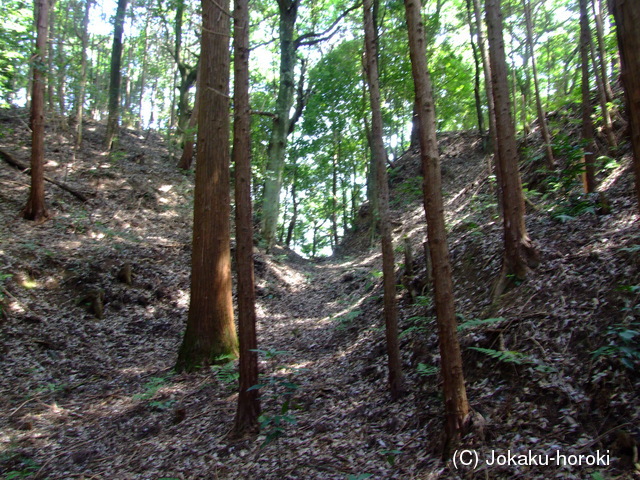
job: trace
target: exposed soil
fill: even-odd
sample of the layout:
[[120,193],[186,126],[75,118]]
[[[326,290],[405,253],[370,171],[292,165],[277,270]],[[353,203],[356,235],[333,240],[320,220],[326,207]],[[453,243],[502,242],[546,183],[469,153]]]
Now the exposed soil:
[[[407,280],[400,265],[397,280],[411,289],[399,289],[403,357],[408,395],[392,403],[387,392],[379,255],[363,218],[336,257],[312,263],[283,248],[268,255],[256,250],[256,265],[261,371],[268,386],[262,389],[264,414],[274,419],[287,401],[291,405],[281,438],[263,447],[269,426],[258,438],[230,439],[236,400],[234,364],[186,375],[172,372],[187,317],[193,175],[179,173],[160,137],[124,130],[118,150],[109,156],[100,150],[104,126],[90,122],[83,148],[74,154],[70,135],[60,127],[48,129],[47,174],[91,196],[85,204],[52,184],[46,186],[51,219],[39,225],[22,220],[19,214],[27,199],[29,177],[0,163],[0,239],[2,316],[0,320],[0,471],[5,478],[94,479],[238,479],[639,478],[634,466],[640,434],[638,361],[625,368],[623,346],[639,352],[637,336],[630,344],[608,330],[622,324],[630,331],[639,318],[640,234],[628,157],[601,176],[612,213],[599,216],[596,198],[582,210],[553,198],[533,197],[526,224],[541,253],[542,263],[527,280],[492,304],[489,291],[500,269],[502,232],[481,139],[473,133],[448,133],[440,139],[448,225],[469,398],[475,412],[474,428],[463,444],[485,458],[495,453],[582,454],[609,452],[609,466],[492,466],[459,470],[440,459],[443,407],[440,380],[428,367],[438,367],[439,357],[422,244],[426,233],[420,196],[419,161],[411,151],[397,161],[390,175],[399,265],[405,236],[412,246],[415,274]],[[0,117],[0,148],[28,164],[29,136],[21,111],[4,111]],[[615,356],[593,356],[592,351],[612,343]],[[91,302],[96,294],[104,299],[102,315]],[[132,269],[131,285],[120,273],[127,264]],[[469,319],[491,319],[482,324],[473,326]],[[288,394],[284,380],[298,387]]]

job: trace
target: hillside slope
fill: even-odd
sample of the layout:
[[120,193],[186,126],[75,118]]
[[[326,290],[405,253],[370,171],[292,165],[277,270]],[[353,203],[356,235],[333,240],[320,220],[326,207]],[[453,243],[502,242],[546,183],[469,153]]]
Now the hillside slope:
[[[60,128],[48,130],[47,173],[92,196],[86,205],[51,184],[46,188],[53,219],[36,226],[18,217],[28,192],[28,177],[2,163],[0,169],[2,288],[0,410],[0,471],[15,478],[262,479],[592,478],[631,477],[634,446],[639,434],[638,373],[622,365],[625,350],[625,326],[637,321],[640,274],[638,222],[627,161],[608,171],[603,183],[612,209],[609,215],[595,215],[596,205],[533,197],[527,227],[541,250],[542,264],[531,277],[492,305],[489,291],[500,266],[501,230],[480,139],[473,133],[445,134],[440,141],[456,293],[470,402],[485,422],[465,440],[480,453],[533,450],[537,453],[611,451],[612,465],[603,468],[498,466],[474,472],[459,471],[439,459],[442,407],[439,380],[430,368],[438,365],[437,342],[422,247],[425,234],[417,157],[410,152],[397,161],[390,175],[399,265],[405,236],[414,250],[413,296],[399,288],[403,357],[409,394],[393,404],[387,394],[378,252],[365,228],[354,232],[344,246],[344,255],[313,264],[285,250],[256,256],[261,371],[268,385],[263,390],[263,412],[271,422],[258,438],[229,439],[236,401],[234,364],[188,375],[171,372],[184,327],[188,303],[192,177],[177,172],[160,138],[125,130],[119,150],[108,157],[99,150],[104,126],[91,123],[85,147],[74,154],[68,135]],[[18,111],[3,113],[1,148],[26,163],[28,135]],[[277,441],[261,447],[277,420],[285,426]],[[590,352],[612,341],[615,355],[595,357]],[[92,294],[103,297],[103,315],[96,315]],[[130,286],[120,273],[127,264],[133,273]],[[473,327],[471,319],[504,318]],[[289,392],[284,381],[297,386]],[[283,405],[296,406],[283,413]]]

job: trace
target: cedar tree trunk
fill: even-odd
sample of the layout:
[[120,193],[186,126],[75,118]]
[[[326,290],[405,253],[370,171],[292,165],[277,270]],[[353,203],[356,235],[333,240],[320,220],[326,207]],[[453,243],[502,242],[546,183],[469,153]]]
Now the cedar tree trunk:
[[251,186],[250,129],[249,80],[249,21],[248,0],[236,0],[234,16],[234,63],[235,67],[234,84],[234,105],[235,109],[233,155],[235,167],[236,239],[236,255],[239,341],[240,349],[240,362],[239,371],[240,377],[238,403],[235,420],[234,431],[238,434],[257,430],[260,411],[259,393],[257,389],[249,390],[253,386],[258,384],[258,369],[255,300],[253,249],[253,232]]
[[203,25],[201,43],[201,65],[199,127],[197,147],[198,155],[195,178],[191,294],[187,327],[179,353],[176,367],[178,371],[189,371],[237,355],[238,348],[233,315],[230,251],[230,232],[229,115],[229,80],[230,52],[229,45],[230,23],[228,13],[229,0],[220,0],[215,3],[208,0],[202,0]]
[[23,213],[24,218],[38,222],[45,220],[48,216],[45,204],[44,171],[44,139],[45,131],[44,108],[44,101],[46,74],[46,65],[45,60],[47,49],[49,10],[49,0],[37,0],[35,5],[37,9],[37,27],[36,50],[33,60],[33,78],[31,112],[32,145],[31,154],[31,187],[29,197]]
[[426,50],[424,27],[421,16],[420,0],[405,0],[405,7],[416,102],[419,118],[419,137],[424,180],[423,187],[425,212],[427,220],[428,242],[431,260],[435,303],[438,327],[445,410],[445,440],[444,456],[448,458],[450,454],[450,447],[458,442],[464,430],[465,420],[469,412],[469,408],[463,374],[461,353],[458,340],[453,293],[452,274],[447,243],[441,187],[441,175],[436,134],[436,121],[431,82],[425,54]]
[[390,391],[393,399],[399,398],[403,391],[403,381],[401,367],[401,359],[399,349],[397,315],[395,269],[389,210],[389,195],[386,170],[386,154],[382,138],[383,128],[380,100],[379,80],[372,8],[372,0],[364,0],[365,54],[365,61],[367,77],[369,86],[372,121],[371,138],[377,173],[377,186],[379,198],[379,212],[383,265],[384,307],[384,313],[386,329],[386,343],[387,347]]
[[515,136],[515,127],[511,116],[505,52],[503,37],[503,26],[500,0],[486,0],[486,18],[488,30],[493,95],[494,101],[497,144],[501,186],[505,250],[502,273],[494,291],[494,296],[499,295],[504,289],[508,278],[525,279],[530,268],[538,265],[538,254],[528,236],[525,225],[525,205],[518,163],[518,154]]
[[609,0],[609,7],[614,16],[621,59],[621,75],[626,97],[626,106],[629,118],[635,177],[636,181],[636,190],[638,202],[638,206],[640,210],[640,27],[640,2],[633,0]]
[[121,85],[122,40],[127,0],[118,0],[114,26],[114,34],[111,58],[110,73],[109,96],[107,131],[105,139],[105,148],[110,151],[117,136],[119,125],[119,109]]

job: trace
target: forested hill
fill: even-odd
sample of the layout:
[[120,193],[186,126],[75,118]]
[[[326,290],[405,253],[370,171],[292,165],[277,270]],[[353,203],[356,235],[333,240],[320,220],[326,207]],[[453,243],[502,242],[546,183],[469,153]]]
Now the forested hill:
[[[47,129],[46,176],[88,197],[86,203],[51,182],[45,190],[52,218],[36,226],[18,216],[28,193],[28,177],[3,161],[0,167],[2,291],[0,406],[2,410],[0,468],[6,478],[221,478],[232,479],[461,478],[462,474],[440,460],[442,421],[438,348],[433,299],[424,257],[425,226],[418,153],[410,151],[399,157],[389,170],[399,306],[400,346],[406,393],[394,403],[388,398],[379,249],[364,210],[342,247],[342,254],[318,262],[304,259],[279,245],[269,254],[256,248],[255,263],[263,423],[260,435],[235,438],[230,434],[237,400],[237,363],[233,361],[187,374],[173,371],[188,310],[193,176],[176,170],[161,139],[151,133],[123,130],[119,149],[104,155],[101,145],[105,125],[89,122],[83,148],[74,150],[72,138],[60,125]],[[481,137],[469,131],[439,136],[447,224],[466,383],[475,421],[462,444],[488,456],[490,450],[520,452],[531,448],[540,454],[609,451],[610,466],[553,468],[553,476],[564,478],[633,478],[638,427],[637,316],[640,277],[638,221],[628,155],[609,162],[600,175],[602,197],[582,195],[568,155],[561,157],[558,177],[541,178],[535,161],[522,166],[527,185],[527,230],[540,251],[540,263],[528,279],[492,302],[491,289],[501,269],[502,233],[493,180]],[[29,139],[23,111],[2,111],[3,153],[27,164]],[[549,478],[549,467],[491,466],[489,478]],[[532,159],[541,149],[534,133],[526,142]],[[464,478],[485,478],[485,472],[466,473]],[[411,250],[411,271],[404,253]]]

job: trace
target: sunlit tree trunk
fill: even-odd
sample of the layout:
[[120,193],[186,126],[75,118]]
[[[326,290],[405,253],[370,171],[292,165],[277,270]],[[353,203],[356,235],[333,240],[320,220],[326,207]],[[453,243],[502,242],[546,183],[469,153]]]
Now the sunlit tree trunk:
[[253,223],[251,189],[251,169],[249,84],[249,21],[248,0],[236,0],[234,15],[234,108],[235,112],[234,121],[233,159],[235,167],[236,242],[236,253],[238,317],[240,356],[239,372],[240,376],[238,402],[234,427],[236,435],[257,430],[260,407],[258,390],[249,388],[258,384],[258,368],[255,300],[253,249]]
[[31,163],[31,187],[29,197],[23,215],[25,219],[39,222],[44,220],[49,216],[45,204],[44,171],[44,140],[45,130],[44,107],[46,72],[46,60],[49,13],[49,0],[37,0],[35,6],[37,11],[36,18],[37,34],[35,52],[33,59],[33,79],[31,109],[31,115],[30,119],[32,134]]
[[269,249],[275,242],[279,211],[279,200],[282,183],[286,149],[290,120],[290,111],[293,105],[295,88],[294,72],[296,63],[296,46],[294,40],[294,30],[298,12],[299,0],[278,0],[280,20],[279,27],[280,53],[280,79],[274,119],[268,147],[268,157],[263,195],[262,210],[262,237]]
[[82,28],[80,36],[81,44],[81,61],[80,82],[76,110],[76,146],[80,146],[82,144],[83,134],[83,123],[84,105],[86,93],[86,88],[88,72],[88,68],[87,53],[89,45],[89,34],[88,30],[89,26],[89,20],[90,10],[94,0],[88,0],[86,3],[83,15]]
[[609,102],[613,101],[614,95],[611,86],[607,69],[607,58],[604,38],[603,15],[603,11],[602,0],[592,0],[592,5],[596,27],[596,35],[598,50],[598,66],[600,69],[606,101]]
[[582,139],[584,151],[583,161],[584,163],[583,186],[586,193],[591,193],[595,191],[597,187],[594,161],[595,157],[594,130],[592,117],[593,109],[590,96],[590,46],[591,42],[590,38],[591,34],[588,18],[587,4],[587,0],[579,0],[580,4],[580,41],[581,63],[581,71],[582,83],[581,87],[582,99]]
[[183,150],[177,166],[181,169],[186,170],[190,169],[192,164],[193,159],[197,124],[199,113],[199,94],[196,82],[196,98],[194,103],[193,110],[186,129]]
[[474,39],[474,35],[477,36],[475,32],[478,29],[472,19],[470,0],[467,0],[467,17],[470,29],[470,45],[471,45],[474,62],[474,95],[475,101],[477,122],[480,135],[484,137],[485,134],[484,129],[484,116],[482,110],[482,102],[480,92],[480,87],[481,83],[480,78],[480,64],[478,48]]
[[225,357],[235,357],[238,352],[238,342],[235,329],[233,309],[230,252],[230,230],[229,113],[230,21],[228,16],[229,0],[208,1],[202,0],[201,75],[199,94],[201,107],[199,111],[198,158],[195,177],[191,288],[191,294],[187,327],[179,353],[176,367],[178,371],[190,371],[216,362]]
[[629,0],[609,0],[609,9],[613,13],[616,24],[617,36],[621,60],[621,77],[626,96],[626,106],[629,119],[635,177],[638,206],[640,210],[640,27],[640,2]]
[[117,136],[119,127],[121,82],[122,38],[123,34],[127,0],[118,0],[114,24],[114,35],[111,55],[110,74],[108,115],[106,136],[104,145],[107,150],[111,149]]
[[452,275],[447,243],[438,148],[436,136],[436,121],[431,82],[425,54],[426,49],[424,27],[420,13],[421,7],[419,0],[405,0],[405,9],[417,109],[419,117],[419,138],[424,179],[423,186],[425,212],[427,219],[427,237],[432,267],[432,276],[434,284],[434,298],[438,327],[445,410],[445,440],[444,456],[448,458],[451,454],[450,449],[460,438],[463,432],[469,408],[464,381],[461,352],[457,336],[457,327],[453,294]]
[[388,359],[388,375],[390,390],[392,398],[396,399],[400,397],[404,389],[402,375],[398,336],[396,289],[394,255],[389,210],[389,194],[386,169],[386,154],[383,142],[383,128],[380,99],[380,95],[374,24],[371,0],[364,0],[365,59],[366,71],[368,81],[372,120],[371,138],[377,173],[377,183],[379,199],[379,218],[382,248],[383,268],[384,311],[386,330],[386,340]]
[[509,93],[503,34],[503,27],[500,0],[486,0],[486,18],[488,31],[493,93],[495,109],[498,158],[501,175],[501,185],[505,251],[502,272],[494,290],[495,297],[504,291],[508,280],[526,278],[530,268],[538,264],[538,254],[528,236],[525,225],[525,212],[524,199],[518,163],[518,154],[515,136],[515,129],[510,110]]
[[498,187],[498,192],[497,197],[500,208],[502,204],[501,187],[501,174],[499,166],[496,131],[495,122],[495,111],[491,78],[491,69],[490,62],[485,40],[479,0],[473,0],[473,11],[477,29],[476,29],[478,40],[478,47],[480,51],[483,67],[485,89],[487,100],[490,150],[493,152],[494,157],[493,170],[495,174]]
[[553,155],[552,142],[546,119],[546,115],[542,104],[539,85],[537,68],[533,42],[533,26],[531,8],[529,0],[523,0],[523,4],[525,15],[527,38],[527,43],[531,60],[533,78],[535,94],[535,100],[539,126],[544,144],[547,165],[551,170],[557,166]]

